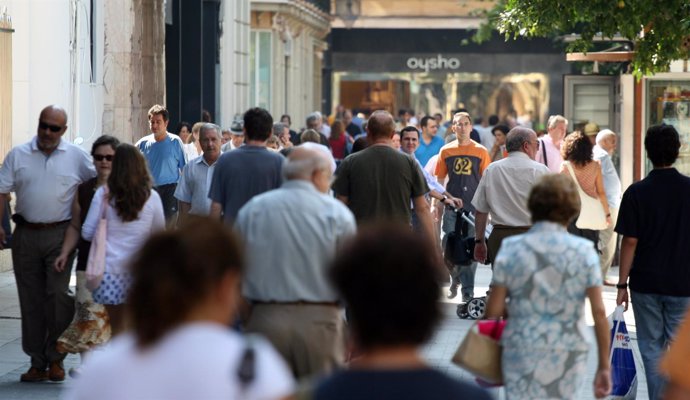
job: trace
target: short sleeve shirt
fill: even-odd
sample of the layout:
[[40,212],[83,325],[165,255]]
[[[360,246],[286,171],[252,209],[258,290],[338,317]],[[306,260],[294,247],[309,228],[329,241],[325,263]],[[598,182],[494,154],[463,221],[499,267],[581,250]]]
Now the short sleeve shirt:
[[209,166],[203,156],[199,156],[188,163],[184,168],[179,182],[176,188],[174,195],[179,201],[190,203],[191,207],[189,213],[196,215],[209,215],[210,211],[211,201],[208,196],[208,192],[215,167],[216,164]]
[[433,136],[428,146],[420,136],[419,146],[413,155],[419,160],[422,165],[426,165],[430,158],[438,154],[441,149],[444,145],[444,140],[439,136]]
[[135,144],[146,158],[156,186],[177,183],[180,176],[180,171],[185,165],[185,155],[181,138],[168,132],[162,141],[156,141],[153,134],[148,135],[142,138]]
[[450,194],[461,199],[466,210],[475,211],[471,203],[480,180],[484,172],[491,162],[488,152],[485,147],[474,141],[470,141],[468,145],[458,145],[457,139],[443,146],[440,152],[436,167],[435,174],[439,179],[449,178],[446,189]]

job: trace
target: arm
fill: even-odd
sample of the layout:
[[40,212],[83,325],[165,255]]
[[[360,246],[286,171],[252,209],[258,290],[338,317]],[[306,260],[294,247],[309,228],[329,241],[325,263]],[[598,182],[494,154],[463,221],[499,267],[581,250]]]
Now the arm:
[[484,319],[496,319],[500,318],[504,316],[506,310],[505,305],[506,297],[507,299],[508,290],[506,286],[496,285],[491,285],[491,292],[488,298],[488,303]]
[[[0,193],[0,222],[2,219],[6,211],[5,209],[5,205],[9,198],[9,193]],[[0,224],[0,250],[4,249],[4,243],[6,239],[7,234],[2,226],[2,224]]]
[[[487,256],[487,248],[485,240],[483,240],[485,236],[485,232],[488,220],[488,213],[484,213],[476,210],[475,219],[475,236],[474,259],[484,264]],[[481,240],[478,243],[477,240]]]
[[92,240],[94,235],[100,218],[101,211],[101,205],[103,201],[104,193],[104,185],[96,192],[94,196],[86,218],[82,226],[81,233],[82,236],[85,240],[90,241]]
[[681,386],[673,382],[669,382],[665,390],[664,396],[664,400],[690,400],[690,389]]
[[413,198],[414,208],[422,228],[428,238],[434,249],[438,249],[439,247],[434,232],[433,221],[430,212],[430,207],[424,196],[418,196]]
[[211,219],[220,220],[221,216],[222,208],[221,204],[215,201],[213,201],[211,205],[209,216]]
[[191,208],[191,203],[178,200],[179,210],[179,215],[178,222],[180,222],[184,220],[187,215],[188,215]]
[[[618,284],[623,284],[627,283],[632,264],[638,240],[639,239],[627,236],[623,236],[620,251],[620,256],[619,279]],[[626,312],[627,311],[629,302],[628,289],[618,289],[616,302],[618,306],[624,303]]]
[[603,177],[601,172],[601,168],[599,165],[597,169],[597,174],[595,182],[596,189],[599,199],[603,206],[606,217],[607,225],[611,225],[612,224],[610,211],[609,208],[605,190],[603,183]]
[[590,301],[592,314],[594,321],[594,325],[598,351],[598,366],[594,382],[594,393],[596,398],[600,398],[604,397],[610,393],[612,386],[610,371],[609,358],[610,336],[609,327],[602,298],[601,286],[595,286],[587,289],[586,293]]
[[72,217],[64,238],[60,254],[55,260],[54,265],[54,269],[59,272],[64,271],[65,265],[70,254],[77,246],[80,235],[80,216],[81,208],[78,201],[78,196],[75,195],[71,206]]

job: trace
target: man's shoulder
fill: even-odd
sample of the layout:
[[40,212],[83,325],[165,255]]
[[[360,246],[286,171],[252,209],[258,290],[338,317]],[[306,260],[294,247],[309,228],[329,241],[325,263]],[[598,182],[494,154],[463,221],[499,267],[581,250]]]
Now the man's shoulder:
[[135,144],[135,146],[139,147],[140,145],[148,143],[152,141],[155,141],[154,137],[155,136],[151,133],[140,138]]

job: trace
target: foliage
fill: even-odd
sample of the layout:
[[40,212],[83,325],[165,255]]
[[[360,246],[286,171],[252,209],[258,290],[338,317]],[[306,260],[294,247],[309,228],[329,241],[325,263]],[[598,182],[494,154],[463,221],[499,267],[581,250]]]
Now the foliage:
[[635,54],[632,63],[633,74],[639,78],[644,75],[667,71],[671,61],[690,57],[690,1],[686,0],[565,0],[561,1],[547,0],[497,0],[495,6],[484,14],[488,22],[482,25],[474,37],[475,41],[481,42],[489,39],[493,30],[498,30],[507,40],[522,37],[557,37],[568,34],[575,33],[579,35],[578,39],[568,44],[567,52],[586,52],[592,50],[595,38],[610,39],[618,35],[625,38],[633,43]]

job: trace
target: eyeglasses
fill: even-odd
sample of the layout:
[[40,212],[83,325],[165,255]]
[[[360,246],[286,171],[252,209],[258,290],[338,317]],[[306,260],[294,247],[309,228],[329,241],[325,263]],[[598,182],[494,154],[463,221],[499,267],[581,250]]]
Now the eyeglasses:
[[105,160],[110,162],[113,160],[114,156],[112,155],[103,155],[95,154],[97,155],[93,155],[94,160],[97,161],[101,161]]
[[63,127],[61,126],[49,124],[42,121],[39,121],[39,123],[38,127],[42,130],[49,129],[51,132],[56,133],[63,129]]

